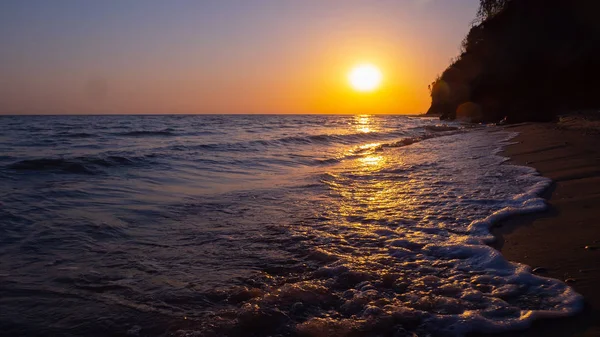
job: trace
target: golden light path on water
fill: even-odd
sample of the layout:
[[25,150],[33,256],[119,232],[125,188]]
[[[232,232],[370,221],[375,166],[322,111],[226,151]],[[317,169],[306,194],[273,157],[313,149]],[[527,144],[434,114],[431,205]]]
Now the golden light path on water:
[[[32,214],[23,218],[5,214],[15,240],[5,266],[20,273],[5,274],[5,297],[19,309],[8,313],[15,322],[35,321],[51,327],[56,317],[67,317],[68,327],[91,321],[74,335],[87,335],[105,325],[106,334],[157,336],[255,336],[347,337],[372,336],[464,336],[474,329],[496,331],[526,327],[535,316],[572,314],[582,302],[565,283],[533,276],[526,267],[510,263],[485,243],[491,223],[511,214],[541,210],[546,206],[538,194],[551,183],[532,169],[510,165],[493,153],[510,141],[508,130],[489,127],[467,128],[457,123],[440,124],[438,120],[397,116],[217,116],[95,117],[83,122],[79,117],[11,119],[12,135],[3,147],[20,144],[8,158],[0,158],[2,172],[17,197],[8,201],[18,214]],[[40,188],[55,201],[32,213],[30,205],[39,201]],[[16,162],[12,158],[29,157],[19,149],[32,147],[45,156]],[[79,157],[61,158],[62,154],[83,151],[81,145],[104,144],[101,150],[92,146]],[[41,286],[48,291],[24,296],[18,295]],[[38,222],[49,223],[32,232],[23,229]],[[40,141],[30,145],[31,128]],[[52,299],[70,302],[56,308]],[[131,143],[134,149],[123,149],[123,142]],[[60,139],[52,151],[46,145]],[[34,123],[23,131],[23,123]]]
[[[244,303],[237,324],[253,324],[258,319],[269,320],[278,315],[269,310],[285,313],[287,326],[300,336],[362,336],[365,331],[377,335],[412,336],[462,336],[475,327],[483,329],[500,329],[528,324],[536,312],[546,310],[564,314],[576,307],[579,300],[567,286],[557,281],[534,277],[520,266],[511,264],[482,240],[489,235],[484,223],[482,233],[470,225],[505,207],[523,207],[523,200],[509,201],[513,196],[538,183],[546,183],[544,178],[535,178],[527,169],[501,165],[502,158],[490,155],[490,148],[507,136],[480,135],[474,140],[454,133],[445,138],[396,138],[386,143],[365,141],[359,145],[339,147],[345,159],[319,173],[322,192],[311,197],[297,195],[297,203],[314,210],[308,220],[296,223],[289,229],[292,237],[305,243],[305,265],[308,271],[298,275],[267,277],[272,287],[245,290],[251,299]],[[351,131],[367,134],[381,130],[380,120],[370,116],[356,116],[348,127]],[[499,176],[523,176],[522,186],[499,185]],[[533,194],[530,199],[535,207],[544,207]]]
[[[385,160],[383,156],[374,154],[368,154],[365,156],[359,158],[358,163],[362,166],[361,170],[369,172],[370,171],[375,171],[379,169],[385,165]],[[372,116],[368,115],[359,115],[355,117],[356,124],[355,127],[356,131],[364,133],[368,133],[375,132],[379,131],[376,125],[373,123]],[[369,143],[358,146],[358,149],[362,151],[367,151],[378,148],[382,143]]]
[[375,132],[374,126],[371,124],[371,120],[370,116],[366,115],[360,115],[355,117],[356,125],[355,124],[356,131],[360,132],[365,133]]

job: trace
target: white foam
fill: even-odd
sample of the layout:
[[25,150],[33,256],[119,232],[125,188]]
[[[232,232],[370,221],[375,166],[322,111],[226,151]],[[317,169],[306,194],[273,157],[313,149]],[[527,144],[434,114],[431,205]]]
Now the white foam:
[[[529,187],[523,192],[515,195],[510,199],[505,201],[505,207],[492,213],[483,219],[475,220],[469,224],[468,229],[470,237],[466,238],[462,244],[455,245],[435,246],[437,250],[446,250],[446,256],[467,254],[473,256],[458,264],[457,268],[467,269],[471,266],[477,266],[477,269],[487,269],[488,275],[475,281],[494,283],[494,275],[501,275],[503,284],[497,287],[491,292],[492,296],[499,298],[508,297],[516,295],[522,287],[527,285],[538,286],[547,294],[553,293],[552,303],[554,307],[544,310],[520,310],[520,316],[515,318],[491,319],[484,315],[485,311],[479,310],[470,310],[458,315],[432,316],[430,320],[432,324],[440,326],[442,330],[453,335],[460,336],[473,332],[493,333],[528,328],[535,319],[571,316],[582,310],[583,306],[583,297],[560,281],[531,274],[531,268],[525,265],[506,261],[499,252],[488,246],[481,245],[491,242],[495,239],[489,230],[492,226],[505,218],[519,214],[532,213],[545,210],[548,206],[541,195],[553,183],[549,178],[541,177],[534,168],[512,165],[517,171],[521,171],[520,175],[512,178],[518,181],[531,183]],[[491,153],[498,158],[499,163],[505,164],[510,158],[500,157],[499,154],[506,145],[516,144],[516,142],[508,142],[518,134],[510,132]],[[473,292],[465,291],[460,298],[470,300],[481,300],[483,295],[479,292]]]
[[290,307],[303,308],[303,314],[296,317],[293,310],[287,313],[296,330],[308,335],[331,334],[342,336],[358,331],[409,331],[425,335],[463,336],[471,332],[491,333],[525,328],[538,318],[571,316],[582,309],[582,297],[561,281],[533,275],[529,266],[508,261],[498,251],[487,245],[493,238],[489,230],[493,224],[512,215],[539,211],[548,207],[540,196],[552,181],[540,176],[534,169],[505,163],[508,159],[498,155],[516,134],[490,129],[430,139],[401,148],[387,148],[375,154],[380,159],[369,161],[344,162],[326,175],[327,196],[319,199],[319,207],[327,211],[323,222],[295,225],[289,229],[299,238],[305,238],[311,261],[317,261],[318,267],[315,272],[283,280],[249,302],[261,308],[276,308],[285,312]]

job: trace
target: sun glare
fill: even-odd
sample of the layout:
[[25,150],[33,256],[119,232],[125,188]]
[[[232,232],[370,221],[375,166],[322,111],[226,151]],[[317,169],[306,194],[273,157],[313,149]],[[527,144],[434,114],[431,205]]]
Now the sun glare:
[[374,91],[380,87],[382,80],[383,76],[380,70],[376,66],[369,64],[365,64],[354,67],[350,72],[348,77],[350,84],[354,90],[361,92],[370,92]]

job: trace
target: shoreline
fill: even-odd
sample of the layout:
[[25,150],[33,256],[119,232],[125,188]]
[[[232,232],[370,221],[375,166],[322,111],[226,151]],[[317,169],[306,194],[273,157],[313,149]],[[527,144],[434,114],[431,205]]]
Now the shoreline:
[[507,260],[528,265],[533,269],[540,268],[538,275],[558,279],[568,283],[572,288],[584,297],[585,303],[584,310],[576,316],[558,319],[539,319],[527,330],[481,336],[562,336],[600,336],[600,283],[600,225],[598,221],[600,214],[600,137],[586,130],[562,128],[556,123],[511,125],[503,128],[507,131],[518,132],[518,136],[512,140],[517,143],[505,147],[501,155],[510,158],[509,163],[535,168],[543,176],[552,179],[552,184],[542,195],[548,203],[548,209],[542,212],[512,216],[494,225],[490,230],[497,240],[490,245],[500,251]]

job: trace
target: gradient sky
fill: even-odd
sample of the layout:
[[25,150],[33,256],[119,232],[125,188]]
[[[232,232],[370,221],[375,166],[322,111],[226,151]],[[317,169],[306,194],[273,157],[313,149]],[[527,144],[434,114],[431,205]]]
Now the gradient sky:
[[[429,100],[427,86],[449,63],[450,59],[458,54],[460,43],[467,32],[477,10],[479,0],[151,0],[1,0],[0,8],[0,114],[137,113],[422,113],[428,108]],[[382,89],[372,94],[356,94],[347,84],[346,76],[352,65],[368,61],[379,66],[386,77]]]

